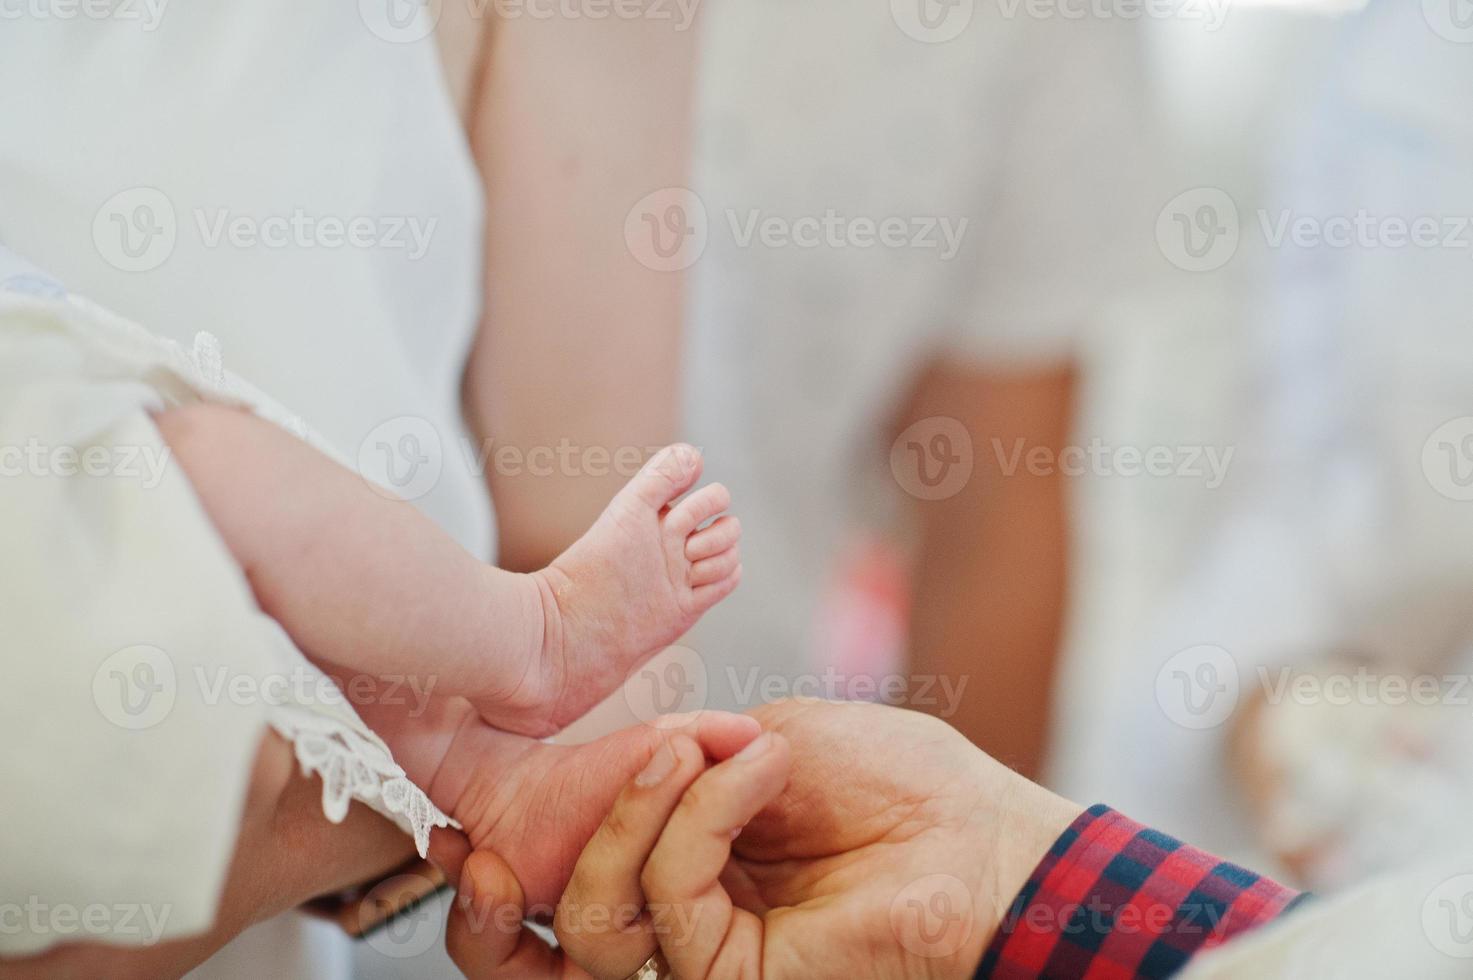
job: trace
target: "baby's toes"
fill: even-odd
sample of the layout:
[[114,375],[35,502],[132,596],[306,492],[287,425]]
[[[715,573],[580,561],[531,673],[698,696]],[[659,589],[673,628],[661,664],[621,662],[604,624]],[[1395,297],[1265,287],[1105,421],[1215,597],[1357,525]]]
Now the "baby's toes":
[[741,525],[735,516],[723,516],[704,528],[690,535],[685,544],[685,555],[688,560],[695,562],[715,556],[736,545],[741,535]]
[[726,487],[719,483],[713,483],[692,492],[673,507],[665,519],[666,532],[681,543],[702,525],[724,512],[731,505],[731,496]]
[[688,490],[698,479],[703,469],[703,458],[698,450],[686,444],[675,444],[660,451],[621,489],[620,496],[627,502],[636,502],[646,509],[658,512]]
[[739,546],[733,546],[718,554],[692,563],[688,575],[689,584],[696,589],[718,583],[734,574],[741,564]]
[[[699,612],[704,613],[731,593],[738,586],[742,573],[742,566],[738,559],[729,572],[707,584],[696,586],[691,590],[691,602]],[[705,559],[706,562],[718,562],[720,558]],[[693,576],[696,571],[693,565]],[[703,571],[702,576],[708,573]],[[712,570],[716,566],[710,566]],[[732,548],[733,553],[737,550]]]

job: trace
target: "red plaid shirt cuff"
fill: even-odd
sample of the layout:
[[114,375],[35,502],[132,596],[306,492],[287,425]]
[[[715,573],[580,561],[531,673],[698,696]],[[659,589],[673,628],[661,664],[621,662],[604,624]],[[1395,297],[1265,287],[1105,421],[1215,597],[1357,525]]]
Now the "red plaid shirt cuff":
[[1279,916],[1303,897],[1297,892],[1136,823],[1105,806],[1099,804],[1083,813],[1055,843],[1016,897],[985,954],[975,977],[996,980],[1105,980],[1170,977],[1194,955]]

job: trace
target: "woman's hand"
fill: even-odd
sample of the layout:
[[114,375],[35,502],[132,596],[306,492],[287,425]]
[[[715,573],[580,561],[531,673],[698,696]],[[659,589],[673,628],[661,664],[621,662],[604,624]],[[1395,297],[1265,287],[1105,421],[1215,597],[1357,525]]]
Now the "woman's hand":
[[1042,855],[1080,810],[995,763],[940,721],[887,707],[786,702],[755,711],[768,732],[746,752],[708,769],[704,752],[692,741],[677,737],[623,792],[582,854],[559,905],[555,925],[562,951],[554,953],[532,933],[516,930],[526,898],[515,874],[494,854],[482,850],[468,858],[447,938],[452,955],[471,978],[554,976],[625,980],[659,948],[675,977],[969,976],[1001,916]]

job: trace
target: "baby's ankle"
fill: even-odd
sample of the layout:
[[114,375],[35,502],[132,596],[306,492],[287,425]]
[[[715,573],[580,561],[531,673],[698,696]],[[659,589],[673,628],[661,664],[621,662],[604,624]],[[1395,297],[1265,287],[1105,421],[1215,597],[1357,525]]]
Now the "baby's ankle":
[[526,576],[535,594],[537,616],[541,623],[541,633],[539,655],[540,663],[544,670],[562,661],[566,639],[566,622],[563,610],[563,604],[571,594],[573,584],[569,576],[559,569],[555,563]]

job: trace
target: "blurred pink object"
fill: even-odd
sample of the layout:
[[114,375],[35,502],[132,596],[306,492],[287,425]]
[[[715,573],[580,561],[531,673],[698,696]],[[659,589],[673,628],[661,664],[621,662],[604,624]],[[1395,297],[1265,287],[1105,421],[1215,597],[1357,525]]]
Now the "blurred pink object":
[[834,668],[841,676],[879,678],[902,673],[910,607],[908,563],[904,551],[881,535],[866,532],[844,548],[833,581],[815,614],[813,647],[820,665]]

